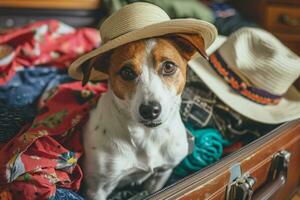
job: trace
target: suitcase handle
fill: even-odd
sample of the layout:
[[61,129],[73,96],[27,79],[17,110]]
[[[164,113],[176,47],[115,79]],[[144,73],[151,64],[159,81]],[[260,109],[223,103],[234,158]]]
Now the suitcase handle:
[[229,200],[270,200],[277,191],[286,183],[288,167],[289,162],[291,154],[287,151],[283,150],[275,154],[273,157],[269,171],[266,183],[256,191],[253,191],[253,187],[256,181],[251,175],[247,174],[241,177],[239,177],[231,184],[227,198]]
[[254,193],[251,199],[252,200],[267,200],[271,199],[274,194],[282,187],[283,187],[286,182],[287,178],[288,166],[291,154],[287,151],[283,150],[276,154],[275,155],[272,161],[269,172],[268,176],[267,183]]
[[286,178],[284,174],[283,173],[279,175],[273,182],[266,185],[262,188],[256,192],[254,194],[251,199],[252,200],[267,200],[271,199],[272,196],[285,184],[286,180]]

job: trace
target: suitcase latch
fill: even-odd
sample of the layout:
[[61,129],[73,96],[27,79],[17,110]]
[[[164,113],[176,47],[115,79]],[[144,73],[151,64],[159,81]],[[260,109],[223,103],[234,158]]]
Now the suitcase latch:
[[241,177],[237,177],[237,178],[230,186],[230,188],[228,198],[230,200],[250,200],[253,194],[253,187],[256,181],[255,179],[248,174],[246,174]]
[[249,200],[272,199],[272,195],[273,195],[285,184],[287,176],[288,166],[290,159],[291,153],[287,151],[283,150],[274,155],[271,162],[271,165],[269,169],[268,177],[266,182],[263,186],[259,188],[259,190],[254,193],[253,187],[256,181],[254,177],[253,177],[248,173],[241,175],[240,165],[233,167],[231,173],[231,182],[228,187],[227,192],[227,200]]

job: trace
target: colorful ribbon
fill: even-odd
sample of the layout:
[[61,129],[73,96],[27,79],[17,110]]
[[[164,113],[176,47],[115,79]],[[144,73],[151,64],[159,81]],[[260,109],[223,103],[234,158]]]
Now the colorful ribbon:
[[228,66],[221,56],[217,50],[216,52],[215,52],[209,57],[209,61],[212,67],[227,83],[230,87],[248,99],[256,103],[258,103],[264,105],[268,105],[272,104],[274,105],[278,104],[281,98],[280,96],[272,94],[267,91],[250,85],[244,81],[241,77],[228,67]]

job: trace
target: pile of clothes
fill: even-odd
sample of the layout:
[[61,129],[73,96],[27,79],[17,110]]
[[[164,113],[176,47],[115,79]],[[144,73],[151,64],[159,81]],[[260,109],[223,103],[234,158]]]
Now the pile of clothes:
[[21,28],[10,30],[0,35],[0,111],[1,115],[0,128],[0,143],[6,141],[16,134],[23,125],[29,122],[34,118],[36,111],[34,104],[43,91],[48,90],[61,83],[73,81],[67,74],[67,68],[74,59],[98,46],[100,42],[100,37],[97,31],[93,29],[85,28],[76,30],[68,25],[53,20],[37,22]]
[[[0,197],[6,199],[32,199],[36,198],[63,199],[68,196],[73,196],[73,199],[80,199],[77,194],[68,190],[79,191],[82,173],[77,161],[82,152],[79,135],[81,121],[83,124],[89,110],[100,93],[106,91],[106,84],[89,85],[82,89],[81,83],[68,76],[67,68],[77,57],[97,47],[100,43],[100,36],[97,30],[89,28],[75,29],[58,21],[51,20],[47,21],[41,21],[19,28],[8,31],[0,35],[0,146],[0,177]],[[53,100],[55,105],[51,105]]]

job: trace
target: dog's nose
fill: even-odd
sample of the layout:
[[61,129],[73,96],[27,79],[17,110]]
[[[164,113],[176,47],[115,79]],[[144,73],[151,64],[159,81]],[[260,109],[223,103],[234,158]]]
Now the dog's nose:
[[157,119],[161,112],[161,106],[158,102],[152,101],[151,101],[146,104],[141,104],[139,108],[139,112],[142,117],[146,120],[152,120]]

